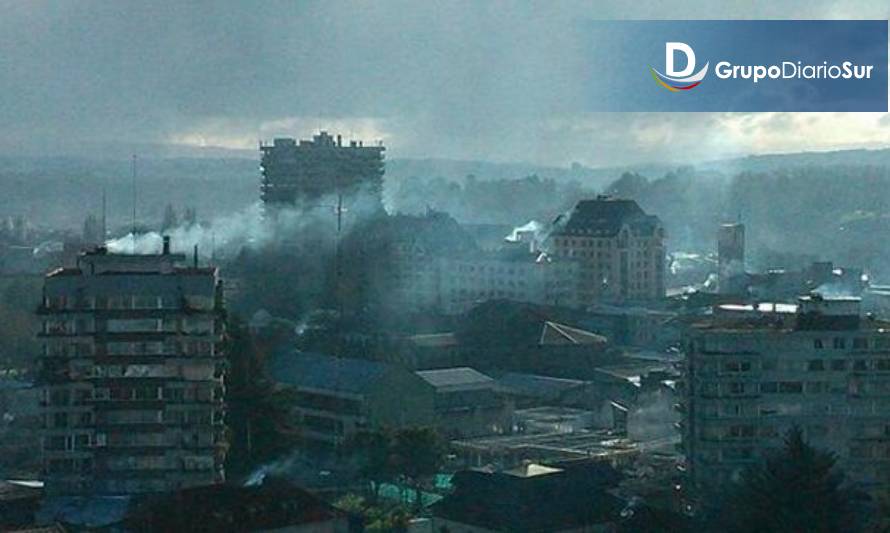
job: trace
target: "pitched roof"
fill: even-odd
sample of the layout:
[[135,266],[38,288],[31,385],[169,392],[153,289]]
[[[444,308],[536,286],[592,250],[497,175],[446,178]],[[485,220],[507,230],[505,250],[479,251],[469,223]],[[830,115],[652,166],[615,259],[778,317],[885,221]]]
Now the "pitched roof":
[[419,371],[415,373],[439,391],[472,388],[491,385],[495,382],[492,378],[472,368],[466,367],[456,367],[443,369]]
[[604,345],[608,342],[606,338],[600,335],[591,332],[550,321],[545,321],[539,343],[541,345]]
[[619,199],[606,196],[601,196],[594,199],[580,201],[568,215],[562,215],[555,220],[554,224],[555,228],[553,233],[559,235],[576,235],[613,236],[618,234],[624,224],[628,224],[634,229],[650,235],[660,223],[658,217],[646,214],[634,200],[626,199]]
[[305,352],[296,351],[274,354],[268,364],[268,369],[273,379],[281,383],[303,388],[327,390],[335,389],[340,391],[361,394],[366,392],[390,369],[389,365],[379,362],[360,359],[340,358]]

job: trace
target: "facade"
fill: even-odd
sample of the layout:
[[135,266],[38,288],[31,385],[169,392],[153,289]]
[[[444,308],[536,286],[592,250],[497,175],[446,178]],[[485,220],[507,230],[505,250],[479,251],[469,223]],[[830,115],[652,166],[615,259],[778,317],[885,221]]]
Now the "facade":
[[363,430],[433,425],[435,390],[422,379],[409,370],[393,365],[361,359],[340,358],[303,352],[275,354],[270,362],[269,371],[274,381],[291,388],[296,393],[294,417],[301,430],[301,436],[309,444],[321,448],[332,448],[343,444],[351,435]]
[[532,252],[525,246],[520,245],[495,252],[484,252],[464,257],[443,258],[439,269],[442,307],[446,314],[460,314],[487,300],[504,299],[542,305],[573,307],[577,306],[576,293],[579,268],[579,263],[554,257],[542,252]]
[[383,154],[385,149],[382,145],[366,146],[360,141],[352,141],[345,147],[339,134],[335,138],[322,130],[310,140],[297,140],[290,138],[276,138],[272,144],[260,144],[262,177],[261,198],[266,207],[281,207],[311,204],[326,195],[354,196],[361,190],[380,202],[384,169]]
[[60,494],[129,494],[159,492],[223,481],[223,467],[223,354],[220,348],[224,333],[222,287],[215,268],[184,265],[184,255],[170,253],[166,238],[163,253],[155,255],[117,255],[101,249],[81,255],[76,268],[59,269],[46,276],[41,309],[43,350],[39,378],[44,386],[42,442],[47,493]]
[[724,306],[716,309],[712,318],[691,327],[684,344],[687,356],[681,412],[684,447],[693,481],[701,487],[734,479],[743,468],[759,459],[764,452],[781,447],[786,430],[798,425],[811,445],[835,451],[848,479],[864,487],[884,483],[890,478],[890,323],[860,317],[857,298],[827,299],[815,296],[800,298],[797,305]]
[[619,302],[656,300],[665,297],[665,232],[658,217],[646,214],[635,201],[599,195],[596,199],[580,201],[570,213],[557,218],[552,232],[544,245],[558,258],[572,258],[579,262],[577,295],[578,305],[589,305],[603,301]]
[[417,375],[435,389],[434,409],[435,413],[435,425],[442,436],[449,439],[508,433],[511,432],[513,411],[511,402],[498,389],[496,381],[490,377],[469,367],[457,367],[434,370],[418,371]]

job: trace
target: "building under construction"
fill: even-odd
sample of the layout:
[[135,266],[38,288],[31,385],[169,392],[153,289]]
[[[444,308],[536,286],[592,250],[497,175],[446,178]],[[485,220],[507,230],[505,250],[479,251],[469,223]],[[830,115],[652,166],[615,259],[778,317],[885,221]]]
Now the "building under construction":
[[261,198],[267,208],[274,207],[297,206],[310,207],[318,203],[321,198],[327,195],[341,195],[347,197],[354,197],[362,193],[380,205],[384,170],[383,157],[384,148],[381,142],[373,146],[364,146],[363,141],[351,141],[344,146],[341,135],[332,136],[322,131],[311,139],[297,141],[291,138],[276,138],[272,144],[261,144],[262,159],[261,166],[262,173]]

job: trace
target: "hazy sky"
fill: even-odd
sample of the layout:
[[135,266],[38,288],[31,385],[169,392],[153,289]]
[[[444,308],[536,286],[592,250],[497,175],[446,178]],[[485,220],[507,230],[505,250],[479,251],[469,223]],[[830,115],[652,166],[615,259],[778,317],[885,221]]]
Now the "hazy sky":
[[752,8],[749,1],[609,2],[430,2],[379,0],[374,2],[308,1],[77,1],[0,0],[0,152],[29,151],[38,146],[70,151],[107,142],[138,143],[179,143],[253,149],[258,141],[282,134],[304,136],[321,127],[368,140],[384,139],[390,157],[441,157],[564,164],[577,161],[593,166],[652,161],[691,161],[745,153],[890,145],[890,119],[884,114],[593,114],[582,110],[578,48],[572,30],[586,18],[889,18],[890,2],[772,1]]

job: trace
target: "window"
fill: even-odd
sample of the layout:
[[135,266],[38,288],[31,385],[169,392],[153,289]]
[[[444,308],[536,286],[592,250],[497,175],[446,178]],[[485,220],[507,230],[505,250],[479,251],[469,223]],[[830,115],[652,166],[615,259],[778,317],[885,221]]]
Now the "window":
[[845,343],[845,338],[841,337],[835,337],[833,340],[833,345],[834,349],[845,349],[846,341]]
[[777,382],[763,382],[760,386],[761,393],[774,393],[778,392],[778,386]]
[[729,385],[729,390],[730,394],[745,394],[745,383],[739,382],[730,382]]
[[808,371],[824,371],[825,369],[824,365],[824,361],[820,359],[810,360],[808,364]]
[[802,382],[780,382],[778,387],[780,393],[795,394],[800,394],[803,390],[803,386]]
[[729,427],[728,436],[735,438],[749,438],[754,437],[755,433],[755,429],[753,425],[734,425]]
[[822,339],[814,339],[814,348],[817,349],[823,349],[824,346],[823,345]]
[[806,392],[809,394],[818,394],[826,392],[827,388],[828,388],[825,382],[814,381],[816,382],[807,382],[806,387]]
[[882,371],[890,371],[890,359],[876,359],[874,365],[875,363],[875,370]]
[[853,349],[858,350],[868,350],[868,338],[853,338]]
[[867,371],[868,369],[868,365],[867,360],[861,359],[859,359],[854,361],[853,366],[853,370],[858,371]]
[[776,370],[777,366],[777,361],[771,357],[770,359],[766,359],[762,360],[761,364],[762,370],[767,371],[772,371]]
[[836,371],[842,371],[847,369],[847,360],[831,360],[831,370]]

